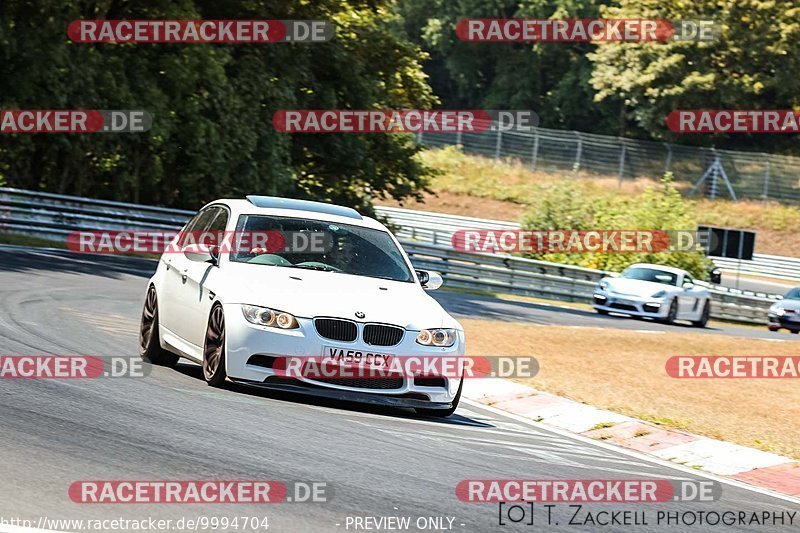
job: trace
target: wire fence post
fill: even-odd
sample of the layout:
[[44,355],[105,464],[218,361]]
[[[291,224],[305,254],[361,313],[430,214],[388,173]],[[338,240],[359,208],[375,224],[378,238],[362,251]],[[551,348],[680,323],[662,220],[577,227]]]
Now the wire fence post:
[[626,146],[623,138],[619,138],[622,145],[619,162],[618,173],[619,186],[621,189],[624,176],[624,169],[626,154]]
[[765,169],[763,189],[763,198],[768,200],[769,196],[769,185],[771,169],[771,162],[768,154],[764,154],[766,162]]
[[502,133],[500,129],[498,127],[497,131],[497,135],[495,151],[495,160],[499,160],[500,158],[501,149],[502,141]]
[[534,139],[532,152],[532,156],[531,171],[535,171],[537,166],[538,153],[539,147],[539,134],[538,129],[534,129]]
[[573,166],[573,172],[577,173],[579,171],[581,164],[582,151],[583,145],[582,138],[580,133],[576,131],[572,132],[577,136],[577,142],[576,157],[575,162]]
[[664,173],[666,174],[666,173],[670,172],[672,161],[672,155],[673,157],[672,149],[671,145],[668,143],[664,143],[667,149],[667,154]]
[[456,144],[458,145],[462,145],[462,131],[460,128],[457,130],[456,137]]

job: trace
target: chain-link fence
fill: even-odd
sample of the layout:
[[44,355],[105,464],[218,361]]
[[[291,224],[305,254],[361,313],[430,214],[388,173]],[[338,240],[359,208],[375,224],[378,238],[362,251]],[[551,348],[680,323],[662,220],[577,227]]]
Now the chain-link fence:
[[635,178],[658,178],[668,171],[673,173],[677,182],[685,182],[687,194],[736,199],[767,199],[800,202],[800,157],[795,157],[753,152],[732,151],[612,137],[579,132],[535,128],[533,132],[487,131],[479,132],[436,133],[428,132],[418,135],[419,141],[430,147],[461,145],[465,152],[496,158],[514,158],[527,165],[533,170],[553,173],[615,177],[622,186],[623,181]]

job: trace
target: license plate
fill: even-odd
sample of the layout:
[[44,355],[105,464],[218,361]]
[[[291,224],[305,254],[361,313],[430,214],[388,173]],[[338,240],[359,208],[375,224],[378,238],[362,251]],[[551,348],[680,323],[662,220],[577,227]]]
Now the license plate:
[[326,346],[324,349],[323,360],[368,367],[381,368],[389,367],[392,359],[395,355],[382,353]]
[[633,301],[621,299],[617,299],[616,302],[617,303],[623,305],[634,305]]

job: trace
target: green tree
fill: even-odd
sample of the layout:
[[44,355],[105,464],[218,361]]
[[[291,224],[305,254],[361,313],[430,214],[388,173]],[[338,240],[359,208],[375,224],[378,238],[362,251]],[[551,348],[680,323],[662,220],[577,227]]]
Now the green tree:
[[675,109],[794,109],[800,107],[800,79],[796,74],[800,65],[800,5],[794,0],[619,0],[619,5],[602,8],[603,16],[611,18],[631,18],[703,19],[717,21],[720,29],[719,39],[709,42],[684,41],[601,44],[589,57],[594,65],[591,78],[598,103],[611,99],[624,101],[626,118],[633,128],[653,138],[731,147],[760,148],[771,151],[791,147],[795,142],[792,138],[760,135],[698,136],[672,134],[666,127],[665,117]]
[[[425,53],[390,30],[389,0],[239,0],[223,3],[213,0],[149,0],[141,3],[71,0],[4,0],[0,5],[0,109],[147,109],[154,117],[153,129],[146,134],[4,135],[0,151],[0,172],[10,185],[115,199],[193,208],[214,198],[252,193],[287,195],[341,203],[371,212],[371,200],[378,197],[402,198],[417,195],[424,188],[428,171],[414,156],[419,149],[408,134],[286,134],[275,131],[270,119],[280,109],[336,109],[429,108],[436,102],[420,65]],[[322,19],[334,22],[337,34],[330,42],[235,45],[127,44],[76,44],[66,38],[66,28],[71,20],[83,19]]]

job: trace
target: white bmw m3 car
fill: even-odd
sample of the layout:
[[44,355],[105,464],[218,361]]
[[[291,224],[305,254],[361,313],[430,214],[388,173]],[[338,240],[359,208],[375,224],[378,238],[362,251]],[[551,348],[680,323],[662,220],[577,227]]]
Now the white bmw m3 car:
[[[230,381],[328,397],[416,409],[421,415],[448,416],[456,410],[464,378],[399,376],[384,378],[309,378],[305,376],[289,378],[277,372],[280,358],[331,357],[359,364],[384,363],[397,356],[462,357],[466,348],[463,327],[426,293],[442,284],[442,278],[434,272],[415,271],[404,249],[384,225],[349,208],[309,201],[249,195],[247,199],[219,200],[206,205],[188,223],[161,257],[155,274],[148,282],[140,329],[141,357],[155,364],[174,366],[181,356],[202,365],[205,380],[214,387]],[[277,245],[253,246],[199,246],[181,241],[185,236],[217,232],[238,239],[243,235],[268,235],[280,241]]]
[[653,318],[668,323],[673,323],[677,320],[687,320],[697,327],[705,327],[709,319],[711,307],[711,294],[707,289],[697,284],[688,271],[676,268],[654,264],[639,263],[631,265],[617,277],[604,277],[594,290],[593,307],[599,314],[620,313],[632,316]]

